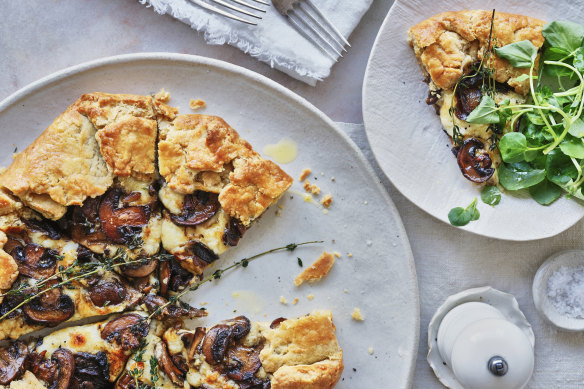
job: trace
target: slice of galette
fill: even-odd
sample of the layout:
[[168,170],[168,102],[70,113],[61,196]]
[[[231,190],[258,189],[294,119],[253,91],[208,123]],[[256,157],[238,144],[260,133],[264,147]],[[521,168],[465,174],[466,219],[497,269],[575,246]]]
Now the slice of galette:
[[[545,43],[542,34],[543,21],[525,16],[482,10],[467,10],[440,13],[410,28],[408,32],[408,39],[424,72],[428,76],[429,92],[427,103],[435,106],[444,130],[452,140],[454,153],[463,176],[476,184],[487,183],[493,185],[498,184],[497,167],[502,161],[497,145],[503,134],[514,129],[493,124],[480,124],[466,122],[467,117],[479,104],[484,94],[492,97],[495,103],[513,105],[525,102],[530,87],[528,74],[531,69],[513,67],[507,60],[497,57],[495,48],[526,40],[530,41],[538,49]],[[533,74],[537,74],[537,62]]]

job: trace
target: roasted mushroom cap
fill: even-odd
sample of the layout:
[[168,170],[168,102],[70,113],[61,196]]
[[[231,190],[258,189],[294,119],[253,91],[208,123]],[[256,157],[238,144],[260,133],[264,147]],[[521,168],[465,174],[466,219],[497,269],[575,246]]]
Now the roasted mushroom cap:
[[218,259],[218,255],[214,253],[211,249],[201,242],[195,241],[194,240],[186,243],[184,247],[183,251],[173,253],[176,259],[180,262],[189,262],[200,271],[198,273],[202,273],[205,268],[214,261]]
[[75,369],[75,360],[73,354],[67,349],[60,348],[53,352],[50,360],[43,363],[40,367],[41,373],[40,375],[47,381],[51,383],[48,389],[69,389]]
[[88,291],[90,299],[95,306],[104,307],[106,304],[111,305],[117,305],[124,301],[127,294],[127,288],[114,278],[110,280],[100,280],[89,287]]
[[155,260],[149,260],[147,261],[141,262],[129,265],[122,266],[121,270],[124,275],[128,277],[137,278],[145,277],[151,274],[155,270],[159,263]]
[[478,183],[482,183],[488,180],[494,174],[495,170],[492,166],[492,162],[488,153],[484,148],[484,144],[479,140],[475,138],[467,138],[460,148],[457,155],[457,161],[462,173],[464,177],[473,182]]
[[26,345],[22,341],[18,341],[10,344],[8,347],[0,349],[0,385],[8,385],[11,381],[20,377],[25,372],[25,363],[29,354],[29,351]]
[[229,348],[225,370],[226,375],[233,380],[240,381],[248,380],[252,379],[261,366],[261,362],[259,356],[261,349],[260,347],[247,347],[240,345],[236,345],[233,347]]
[[61,228],[69,232],[74,241],[81,242],[85,242],[89,244],[102,243],[106,241],[107,237],[100,228],[99,214],[100,198],[87,198],[84,202],[82,206],[74,206],[59,222]]
[[[72,317],[75,311],[74,303],[70,297],[62,293],[61,287],[50,290],[35,298],[31,301],[23,306],[23,310],[30,321],[36,324],[42,324],[48,326],[54,326]],[[47,283],[46,286],[49,287],[51,283]]]
[[75,369],[71,384],[70,389],[104,389],[111,388],[112,384],[109,380],[109,365],[106,354],[101,351],[94,354],[83,352],[77,353],[74,355],[75,365]]
[[105,193],[99,208],[99,218],[101,222],[101,227],[108,239],[115,243],[122,244],[129,244],[141,230],[149,221],[151,211],[149,206],[131,206],[119,208],[118,206],[122,192],[121,188],[114,188]]
[[126,314],[115,319],[106,324],[101,333],[102,338],[109,342],[116,342],[120,344],[123,350],[130,350],[138,348],[142,339],[147,336],[149,329],[147,321],[141,316],[137,314]]
[[58,252],[54,250],[45,248],[37,244],[29,243],[25,247],[19,246],[14,247],[10,253],[17,263],[20,274],[29,277],[37,279],[41,279],[50,277],[55,273],[57,262]]
[[176,292],[182,290],[189,285],[194,276],[192,273],[183,268],[175,258],[171,258],[168,260],[160,262],[159,272],[160,288],[160,294],[166,297],[169,290]]
[[249,319],[244,316],[239,316],[233,319],[224,321],[223,324],[230,325],[233,329],[233,336],[234,340],[239,340],[246,336],[249,332],[251,328],[251,324]]
[[283,316],[272,321],[270,325],[270,328],[273,329],[277,328],[283,321],[288,320],[285,318]]
[[169,353],[166,343],[162,342],[157,344],[156,354],[157,356],[160,368],[162,369],[175,385],[184,386],[184,382],[188,368],[184,363],[181,363],[173,359]]
[[204,338],[206,333],[204,329],[200,327],[196,328],[196,329],[194,334],[192,334],[192,338],[188,347],[187,355],[187,359],[189,362],[193,360],[195,355],[198,351],[200,345]]
[[223,239],[223,243],[228,246],[236,246],[246,230],[245,226],[237,219],[232,217],[229,221],[224,232]]
[[468,116],[480,103],[482,96],[482,91],[483,77],[479,75],[478,76],[463,78],[462,80],[458,85],[455,92],[456,104],[455,115],[461,120],[465,120]]
[[227,351],[233,340],[234,334],[234,329],[232,326],[225,324],[217,324],[208,331],[203,341],[201,349],[207,363],[214,365],[223,362]]
[[[20,311],[19,309],[13,310],[24,301],[25,297],[23,294],[10,294],[5,296],[0,306],[0,316],[8,315],[5,318],[7,319],[12,318],[18,315]],[[10,311],[12,311],[9,315],[8,312]]]
[[201,191],[196,191],[194,194],[185,196],[183,206],[179,215],[171,214],[170,216],[175,224],[183,226],[195,226],[208,220],[216,214],[220,207],[217,194]]

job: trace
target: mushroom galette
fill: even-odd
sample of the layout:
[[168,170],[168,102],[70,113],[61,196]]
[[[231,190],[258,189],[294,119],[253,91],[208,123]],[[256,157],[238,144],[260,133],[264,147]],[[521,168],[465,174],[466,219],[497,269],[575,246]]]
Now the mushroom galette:
[[497,56],[494,49],[516,42],[528,40],[538,49],[545,43],[542,34],[543,21],[524,16],[491,11],[474,10],[440,13],[410,28],[408,34],[408,39],[424,72],[428,77],[430,92],[426,102],[435,107],[440,116],[443,128],[451,139],[459,167],[464,177],[477,184],[498,184],[497,167],[502,162],[497,143],[504,133],[516,129],[495,124],[482,124],[480,119],[472,121],[469,116],[479,105],[484,94],[490,96],[495,104],[510,106],[523,103],[529,90],[529,68],[514,68],[508,61]]
[[51,327],[63,322],[142,307],[160,319],[200,316],[205,312],[178,304],[166,305],[173,296],[200,279],[203,269],[218,258],[228,247],[236,245],[247,228],[290,187],[292,179],[274,163],[264,159],[221,118],[201,115],[177,115],[177,110],[155,97],[93,93],[84,95],[69,107],[29,146],[15,157],[14,161],[0,176],[0,339],[14,338],[44,327]]

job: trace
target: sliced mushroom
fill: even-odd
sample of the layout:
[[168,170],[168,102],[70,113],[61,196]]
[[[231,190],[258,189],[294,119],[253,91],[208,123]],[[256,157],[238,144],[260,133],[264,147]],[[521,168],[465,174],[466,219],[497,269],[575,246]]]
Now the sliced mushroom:
[[208,331],[202,343],[202,353],[205,357],[207,363],[214,365],[223,362],[226,355],[227,351],[233,340],[234,334],[234,329],[232,326],[225,324],[217,324]]
[[232,217],[229,221],[224,232],[223,239],[223,243],[228,246],[236,246],[246,230],[245,226],[237,219]]
[[236,346],[229,348],[225,370],[225,374],[230,378],[237,381],[243,381],[253,379],[255,374],[262,365],[259,356],[262,347],[246,347],[239,345]]
[[142,339],[147,336],[149,329],[147,321],[141,316],[137,314],[126,314],[111,321],[101,330],[101,338],[109,342],[116,342],[121,345],[123,350],[130,350],[138,348]]
[[144,297],[142,301],[146,306],[149,313],[154,314],[154,318],[160,321],[202,317],[207,316],[207,312],[204,310],[195,308],[191,306],[187,306],[172,304],[168,305],[162,309],[158,309],[164,305],[169,301],[160,296],[150,294]]
[[273,329],[277,328],[283,321],[288,320],[285,318],[283,316],[272,321],[271,325],[270,323],[270,328]]
[[118,380],[115,385],[115,389],[136,389],[135,386],[135,381],[128,371],[126,371]]
[[19,271],[19,273],[25,276],[37,279],[42,279],[50,277],[55,273],[57,264],[58,252],[54,250],[45,248],[37,244],[29,243],[25,247],[19,246],[14,247],[10,253],[16,261]]
[[88,290],[90,299],[95,306],[104,307],[106,304],[111,305],[117,305],[124,301],[127,295],[127,290],[117,279],[112,279],[110,280],[100,280],[96,283],[90,286]]
[[476,77],[467,78],[457,86],[455,94],[456,100],[456,104],[455,115],[461,120],[465,120],[468,116],[480,103],[482,96],[482,90],[481,92],[483,78],[479,76],[474,76]]
[[183,251],[179,252],[173,253],[177,260],[187,262],[191,262],[193,266],[199,269],[199,273],[202,273],[205,268],[214,261],[218,259],[218,255],[214,253],[211,249],[201,242],[195,241],[194,240],[186,243]]
[[141,262],[129,265],[122,266],[121,270],[124,275],[128,277],[137,278],[145,277],[151,274],[156,268],[159,263],[155,260],[149,260],[142,263]]
[[[71,298],[65,294],[63,294],[61,288],[55,288],[44,293],[23,306],[23,310],[30,322],[37,324],[42,324],[48,326],[54,326],[72,317],[75,311],[75,307]],[[49,287],[51,283],[48,283],[44,286]]]
[[244,316],[239,316],[221,323],[226,324],[233,328],[233,336],[234,340],[239,340],[246,336],[249,332],[251,328],[251,324],[249,319]]
[[161,369],[170,379],[174,384],[180,386],[184,386],[184,382],[186,375],[187,369],[185,369],[186,365],[182,366],[177,365],[169,353],[166,343],[162,342],[157,344],[157,352],[156,352],[159,365]]
[[255,377],[250,380],[238,383],[239,387],[239,389],[270,389],[271,387],[271,381],[268,379],[261,379],[259,378]]
[[106,354],[100,351],[95,354],[84,352],[79,352],[74,355],[75,365],[75,369],[71,384],[70,389],[104,389],[111,388],[112,384],[109,380],[109,365]]
[[194,359],[195,353],[196,355],[199,351],[199,346],[201,345],[206,333],[204,329],[200,327],[196,328],[195,332],[189,346],[187,353],[187,358],[188,362],[190,362]]
[[208,220],[216,214],[220,207],[220,205],[217,194],[201,191],[196,191],[194,194],[185,196],[183,206],[179,215],[171,214],[170,216],[175,224],[183,226],[195,226]]
[[63,218],[59,221],[63,228],[70,232],[73,239],[78,242],[85,242],[92,244],[105,242],[107,238],[103,231],[100,228],[99,214],[100,198],[87,198],[81,207],[77,206],[72,207],[72,210]]
[[73,354],[67,349],[60,348],[53,352],[50,360],[56,362],[57,367],[58,367],[56,379],[50,385],[49,389],[69,389],[75,369],[75,360]]
[[99,208],[99,218],[101,222],[101,227],[108,239],[115,243],[122,244],[129,244],[135,236],[140,233],[141,229],[148,223],[150,216],[150,207],[146,206],[132,206],[117,208],[122,192],[121,188],[114,188],[105,193]]
[[24,223],[30,230],[34,231],[39,232],[49,237],[50,239],[57,240],[61,238],[61,233],[60,235],[59,229],[56,223],[52,221],[45,219],[40,220],[32,219],[22,219]]
[[484,144],[479,140],[475,138],[467,138],[458,151],[457,160],[459,166],[464,177],[473,182],[478,183],[482,183],[488,180],[494,174],[495,170],[492,166],[492,161],[488,153],[484,148]]
[[162,296],[167,297],[168,295],[168,287],[170,280],[170,266],[168,262],[169,261],[161,261],[159,264],[159,276],[160,288],[159,292]]
[[8,347],[0,349],[0,385],[8,385],[11,381],[20,377],[25,372],[25,363],[29,354],[29,351],[26,345],[22,341],[18,341],[10,344]]
[[[11,311],[23,302],[25,298],[24,293],[22,294],[10,294],[4,297],[3,301],[0,305],[0,316],[8,315],[4,319],[9,319],[14,317],[18,315],[21,309],[15,309],[17,310]],[[10,314],[7,313],[12,311]],[[19,285],[18,283],[15,285]]]

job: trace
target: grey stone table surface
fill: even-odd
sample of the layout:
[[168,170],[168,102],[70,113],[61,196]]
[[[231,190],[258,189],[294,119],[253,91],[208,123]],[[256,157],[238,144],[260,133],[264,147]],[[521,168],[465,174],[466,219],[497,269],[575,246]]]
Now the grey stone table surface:
[[[376,0],[351,38],[352,47],[344,58],[333,69],[331,77],[313,87],[291,78],[229,46],[208,46],[197,32],[168,16],[160,16],[133,0],[0,0],[3,18],[0,28],[0,100],[31,82],[64,68],[90,60],[113,55],[140,52],[173,52],[193,54],[219,59],[253,70],[272,79],[304,97],[337,122],[362,124],[361,91],[366,64],[377,32],[391,5],[391,0]],[[521,308],[533,326],[536,337],[536,370],[528,388],[571,388],[584,387],[584,369],[580,366],[584,352],[584,335],[559,332],[544,321],[535,310],[531,292],[531,283],[536,270],[546,258],[557,251],[584,247],[584,223],[579,223],[556,237],[533,242],[513,243],[476,236],[447,225],[426,214],[399,193],[378,168],[380,180],[386,186],[400,213],[409,237],[416,263],[420,291],[421,313],[420,343],[413,388],[441,388],[425,360],[428,324],[436,308],[450,295],[467,288],[488,285],[515,295]],[[342,125],[374,165],[375,161],[370,151],[363,127],[359,125]]]

